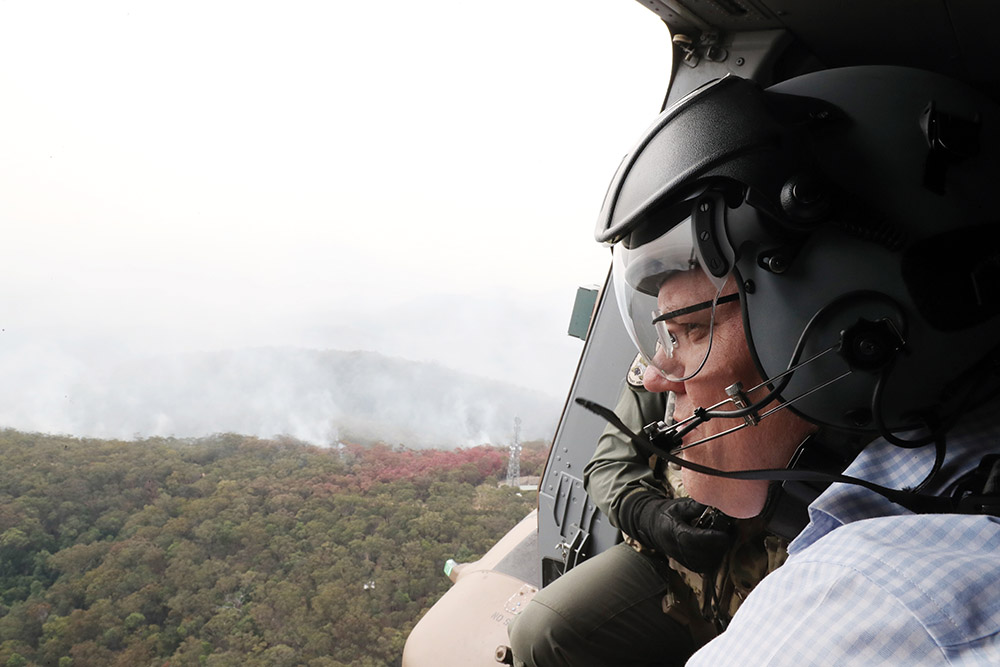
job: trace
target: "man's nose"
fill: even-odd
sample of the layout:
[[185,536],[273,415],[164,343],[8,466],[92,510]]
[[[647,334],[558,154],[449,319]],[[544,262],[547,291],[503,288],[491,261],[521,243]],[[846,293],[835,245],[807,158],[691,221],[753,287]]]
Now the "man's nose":
[[660,368],[664,361],[670,361],[665,356],[662,350],[658,350],[654,359],[654,363],[647,366],[643,376],[643,382],[644,388],[648,391],[658,393],[672,391],[678,394],[685,393],[684,383],[669,380],[665,371]]

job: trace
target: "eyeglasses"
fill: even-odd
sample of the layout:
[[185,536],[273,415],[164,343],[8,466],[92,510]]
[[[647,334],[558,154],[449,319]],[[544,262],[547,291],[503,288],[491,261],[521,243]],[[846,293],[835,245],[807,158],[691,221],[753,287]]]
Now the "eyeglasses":
[[733,293],[714,300],[710,300],[676,310],[660,314],[657,310],[653,312],[652,324],[657,334],[660,345],[668,357],[672,359],[676,350],[680,344],[678,339],[674,333],[668,329],[666,322],[671,319],[710,308],[714,306],[739,300],[739,293]]

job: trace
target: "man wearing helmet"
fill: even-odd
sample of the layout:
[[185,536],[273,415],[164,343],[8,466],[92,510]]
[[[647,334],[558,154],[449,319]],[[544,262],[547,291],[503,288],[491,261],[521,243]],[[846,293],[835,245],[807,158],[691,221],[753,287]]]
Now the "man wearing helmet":
[[[760,385],[760,377],[752,361],[743,335],[739,304],[732,301],[711,307],[717,291],[698,268],[677,273],[666,281],[658,292],[658,322],[671,349],[669,355],[660,345],[644,374],[644,386],[648,391],[659,392],[673,391],[677,396],[675,419],[690,419],[697,407],[713,405],[728,399],[725,389],[736,382],[747,388]],[[799,445],[817,427],[788,411],[782,411],[753,428],[734,433],[726,447],[693,447],[684,457],[690,461],[725,471],[786,467]],[[717,508],[734,518],[751,518],[761,513],[767,498],[769,482],[736,480],[694,474],[685,476],[685,486],[689,494],[700,502]],[[689,440],[700,440],[717,435],[733,426],[724,419],[704,422],[689,433]],[[763,387],[748,395],[750,402],[767,392]],[[707,303],[710,307],[694,312],[683,312],[700,303]],[[723,287],[724,292],[734,295],[735,289],[730,279]],[[690,375],[691,366],[701,365],[700,370]],[[711,355],[704,352],[710,343],[713,349]]]
[[[686,489],[679,468],[659,464],[659,475],[650,469],[648,452],[636,447],[613,425],[608,425],[584,474],[589,496],[625,534],[627,543],[585,562],[539,593],[515,624],[511,639],[518,665],[682,665],[691,653],[723,629],[745,596],[762,577],[783,562],[786,541],[764,530],[764,520],[755,520],[768,497],[768,481],[725,481],[715,489],[692,476]],[[638,363],[629,374],[641,376],[640,386],[626,387],[614,412],[631,431],[669,415],[687,419],[698,405],[712,405],[727,396],[720,392],[720,378],[752,387],[761,383],[743,337],[739,306],[731,297],[721,297],[715,308],[692,309],[690,304],[711,305],[715,294],[711,284],[690,267],[670,277],[671,290],[664,289],[659,311],[669,317],[661,321],[677,343],[668,359],[661,346],[645,363]],[[733,446],[717,452],[704,448],[692,459],[728,470],[742,470],[764,451],[768,467],[784,467],[800,444],[816,427],[787,410],[754,428],[732,434]],[[670,374],[690,351],[708,342],[711,335],[713,352],[696,376],[681,382],[684,373]],[[691,437],[709,437],[730,426],[722,419],[698,426]],[[700,492],[702,501],[723,509],[728,518],[684,496]],[[767,444],[784,440],[782,447],[767,448]]]
[[[922,71],[891,67],[858,67],[812,73],[766,89],[732,76],[698,90],[663,113],[619,168],[606,197],[596,236],[615,245],[614,284],[626,329],[648,362],[646,389],[677,392],[676,424],[660,423],[630,440],[684,467],[684,483],[693,498],[739,518],[760,514],[775,480],[837,481],[809,507],[810,523],[789,546],[789,560],[750,594],[726,632],[695,654],[690,664],[939,663],[1000,664],[1000,611],[995,588],[1000,562],[1000,420],[995,411],[1000,376],[1000,227],[993,194],[1000,179],[1000,111],[996,103],[958,82]],[[797,463],[812,441],[835,441],[834,433],[850,433],[870,442],[843,475],[822,474]]]

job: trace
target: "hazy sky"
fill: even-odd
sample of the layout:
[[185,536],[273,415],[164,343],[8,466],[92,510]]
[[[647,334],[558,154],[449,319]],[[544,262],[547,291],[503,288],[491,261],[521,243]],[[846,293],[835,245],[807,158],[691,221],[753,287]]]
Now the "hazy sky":
[[0,227],[5,231],[0,248],[0,420],[17,421],[11,401],[44,404],[43,392],[96,366],[107,367],[131,356],[264,346],[373,350],[414,360],[429,360],[558,395],[566,392],[582,343],[565,335],[576,286],[603,282],[610,254],[593,242],[592,229],[605,188],[619,161],[657,112],[668,80],[669,35],[655,15],[633,0],[510,0],[499,4],[451,0],[364,2],[79,1],[6,0],[0,4]]

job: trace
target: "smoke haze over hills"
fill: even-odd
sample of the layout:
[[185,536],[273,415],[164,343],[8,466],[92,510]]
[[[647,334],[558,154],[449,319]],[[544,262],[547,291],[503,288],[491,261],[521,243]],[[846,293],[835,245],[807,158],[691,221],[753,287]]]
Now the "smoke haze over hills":
[[77,369],[77,376],[64,364],[60,381],[41,388],[9,387],[1,393],[0,424],[16,429],[106,438],[129,438],[159,436],[198,437],[223,431],[266,437],[285,435],[313,444],[330,445],[341,439],[384,442],[412,447],[447,447],[510,443],[516,418],[521,420],[521,439],[551,439],[561,407],[560,401],[544,394],[448,369],[439,364],[406,361],[371,352],[322,351],[291,348],[258,348],[233,351],[194,353],[138,359],[100,371]]
[[[195,436],[229,430],[266,437],[281,433],[321,444],[353,436],[417,445],[506,441],[519,415],[524,438],[550,437],[583,346],[566,332],[577,287],[604,284],[611,253],[593,240],[593,225],[615,166],[659,110],[670,75],[671,42],[661,20],[638,3],[579,2],[570,13],[563,5],[520,0],[498,6],[448,0],[432,3],[298,3],[60,2],[0,3],[0,82],[6,95],[0,132],[0,216],[6,233],[0,257],[0,427],[94,437]],[[362,356],[317,350],[366,350],[392,357]],[[614,82],[612,95],[595,81]]]

